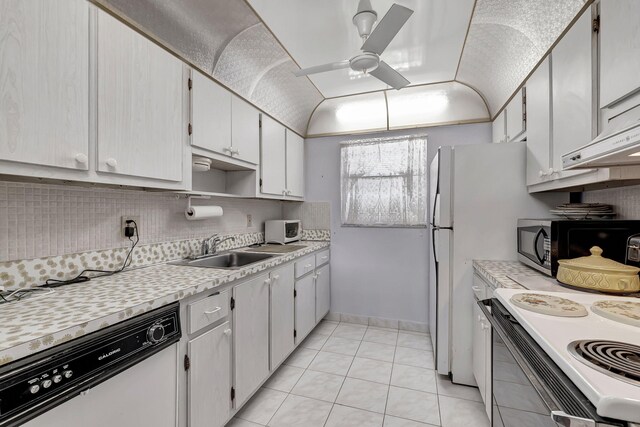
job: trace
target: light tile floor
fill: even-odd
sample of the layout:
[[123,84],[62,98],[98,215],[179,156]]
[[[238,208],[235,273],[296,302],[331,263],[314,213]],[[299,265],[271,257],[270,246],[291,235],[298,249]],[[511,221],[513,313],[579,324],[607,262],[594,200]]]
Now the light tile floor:
[[433,426],[454,427],[485,427],[490,426],[477,388],[456,385],[435,372],[430,337],[424,334],[372,327],[356,324],[323,321],[314,330],[227,426],[232,427],[270,426],[275,427],[423,427]]

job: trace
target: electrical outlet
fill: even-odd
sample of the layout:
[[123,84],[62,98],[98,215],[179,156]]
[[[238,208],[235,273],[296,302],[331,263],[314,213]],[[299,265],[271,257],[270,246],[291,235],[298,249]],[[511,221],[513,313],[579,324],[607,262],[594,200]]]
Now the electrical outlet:
[[129,215],[131,216],[121,216],[121,235],[122,237],[126,237],[125,232],[125,227],[127,226],[126,221],[131,220],[135,221],[136,224],[138,228],[138,232],[141,227],[140,218],[139,216],[135,216]]
[[252,216],[251,214],[247,214],[247,227],[252,227]]

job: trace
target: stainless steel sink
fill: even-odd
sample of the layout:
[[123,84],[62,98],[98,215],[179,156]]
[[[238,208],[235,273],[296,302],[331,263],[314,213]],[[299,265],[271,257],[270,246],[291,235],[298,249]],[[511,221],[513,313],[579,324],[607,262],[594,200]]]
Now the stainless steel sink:
[[195,259],[187,259],[170,263],[170,264],[205,268],[232,269],[236,269],[274,257],[279,255],[261,253],[239,252],[229,252],[215,255],[207,256]]

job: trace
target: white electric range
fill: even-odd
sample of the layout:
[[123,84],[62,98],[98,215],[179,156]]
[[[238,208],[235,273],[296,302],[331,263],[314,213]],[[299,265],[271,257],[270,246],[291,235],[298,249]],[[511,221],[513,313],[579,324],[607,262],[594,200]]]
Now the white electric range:
[[[535,426],[577,425],[581,426],[640,425],[640,404],[640,327],[607,318],[592,311],[591,306],[597,301],[608,300],[640,302],[638,298],[586,293],[551,292],[505,289],[498,289],[493,297],[506,309],[508,314],[495,304],[485,312],[494,327],[493,359],[494,407],[493,426]],[[511,296],[525,293],[561,297],[575,302],[586,308],[586,317],[560,317],[531,311],[515,305],[511,302]],[[595,366],[584,356],[601,365]],[[522,373],[518,368],[525,364]],[[515,425],[513,419],[520,419]],[[526,394],[535,389],[536,393]],[[603,368],[608,362],[610,367]],[[618,369],[620,374],[614,373]]]

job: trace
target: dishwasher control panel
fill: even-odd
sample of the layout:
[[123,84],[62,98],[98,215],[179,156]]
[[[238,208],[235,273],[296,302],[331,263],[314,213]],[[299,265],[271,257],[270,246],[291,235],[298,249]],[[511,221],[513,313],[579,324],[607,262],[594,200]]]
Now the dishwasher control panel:
[[86,336],[81,337],[5,366],[0,369],[0,427],[21,423],[69,399],[117,374],[181,339],[178,304],[173,304],[167,308],[163,308],[132,318]]

